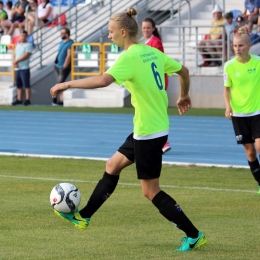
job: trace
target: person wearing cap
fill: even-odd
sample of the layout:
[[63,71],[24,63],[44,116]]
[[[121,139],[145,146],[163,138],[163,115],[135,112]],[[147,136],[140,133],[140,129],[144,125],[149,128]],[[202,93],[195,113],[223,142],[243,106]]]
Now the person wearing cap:
[[[212,12],[214,18],[211,22],[212,28],[211,26],[209,34],[207,40],[204,40],[199,43],[199,48],[198,48],[201,53],[208,52],[209,52],[209,54],[212,59],[222,58],[222,43],[223,27],[214,27],[217,26],[224,25],[225,21],[224,17],[222,16],[222,12],[223,12],[219,5],[216,4]],[[216,62],[217,61],[212,60],[208,66],[212,66],[211,67],[220,65]]]
[[250,22],[248,22],[248,26],[249,32],[251,32],[253,27],[253,24],[258,24],[259,26],[259,21],[258,17],[260,9],[260,0],[245,0],[244,5],[244,10],[242,14],[242,16],[245,20],[249,20],[254,19]]
[[[235,29],[237,29],[243,25],[244,25],[245,21],[245,19],[242,15],[238,15],[236,18],[236,25]],[[248,29],[247,26],[246,28]]]

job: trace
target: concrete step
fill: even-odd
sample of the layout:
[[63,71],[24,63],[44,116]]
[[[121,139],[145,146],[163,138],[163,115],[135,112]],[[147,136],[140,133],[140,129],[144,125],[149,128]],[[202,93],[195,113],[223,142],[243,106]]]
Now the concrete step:
[[10,105],[14,100],[16,96],[16,87],[14,87],[12,82],[6,81],[1,81],[0,90],[0,105]]
[[69,90],[65,92],[64,93],[64,106],[70,106],[81,107],[85,106],[90,107],[123,107],[124,105],[124,101],[125,97],[129,95],[129,93],[123,86],[119,86],[116,84],[112,84],[109,86],[104,88],[96,89],[88,89],[90,90],[80,89]]

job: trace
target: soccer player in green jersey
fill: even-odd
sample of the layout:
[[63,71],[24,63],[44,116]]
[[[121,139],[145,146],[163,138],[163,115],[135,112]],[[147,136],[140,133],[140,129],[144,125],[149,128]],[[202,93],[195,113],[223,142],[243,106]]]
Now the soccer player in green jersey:
[[260,195],[260,169],[259,162],[257,158],[257,151],[260,155],[260,57],[248,53],[251,46],[250,37],[245,27],[241,27],[234,36],[233,41],[234,50],[236,57],[225,63],[224,70],[224,97],[226,109],[225,116],[232,121],[233,126],[236,138],[238,144],[242,144],[245,150],[249,166],[252,173],[259,186],[258,192]]
[[60,92],[72,88],[98,88],[107,86],[114,82],[118,84],[124,84],[131,94],[131,102],[135,109],[134,124],[134,129],[114,155],[107,161],[105,173],[95,188],[86,206],[81,210],[66,214],[55,211],[56,214],[70,221],[77,227],[83,229],[87,227],[92,216],[114,191],[117,185],[121,171],[126,167],[134,163],[136,164],[137,175],[141,182],[143,195],[155,206],[164,217],[180,229],[185,232],[187,236],[182,240],[183,244],[176,251],[186,251],[195,249],[200,247],[206,243],[206,239],[203,233],[196,228],[184,213],[178,203],[170,196],[159,188],[159,179],[162,166],[162,148],[167,140],[169,129],[169,119],[167,113],[168,101],[165,89],[164,72],[170,76],[174,73],[178,73],[180,84],[180,95],[177,104],[180,115],[186,112],[191,106],[191,101],[189,95],[189,88],[190,82],[188,69],[183,66],[160,51],[144,44],[139,44],[136,39],[138,32],[138,26],[133,16],[137,14],[136,9],[130,8],[126,11],[114,15],[110,18],[108,26],[109,34],[108,38],[119,47],[123,47],[125,51],[118,57],[113,66],[106,71],[103,75],[58,84],[51,88],[50,92],[52,96],[56,96]]

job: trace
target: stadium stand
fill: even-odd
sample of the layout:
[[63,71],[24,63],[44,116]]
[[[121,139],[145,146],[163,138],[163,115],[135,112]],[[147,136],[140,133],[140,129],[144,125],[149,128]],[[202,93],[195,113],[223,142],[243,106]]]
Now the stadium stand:
[[[134,6],[139,12],[137,19],[140,21],[145,17],[153,17],[160,29],[162,35],[166,53],[181,62],[185,60],[185,65],[189,68],[194,86],[192,95],[197,96],[202,92],[197,86],[202,85],[201,79],[204,77],[207,82],[212,82],[214,91],[219,92],[215,86],[219,84],[222,88],[222,79],[220,79],[222,71],[222,67],[212,68],[208,71],[203,69],[197,68],[196,63],[199,59],[195,48],[191,47],[191,43],[198,39],[207,33],[209,28],[204,25],[209,24],[212,17],[211,12],[215,3],[219,4],[226,12],[243,7],[243,0],[199,0],[181,1],[151,0],[147,5],[147,1],[141,0],[131,0],[127,2],[129,6]],[[106,0],[101,4],[94,8],[90,0],[88,4],[85,0],[60,0],[62,6],[58,6],[60,1],[56,0],[51,3],[56,8],[54,12],[64,16],[67,24],[71,31],[71,37],[76,42],[107,42],[107,22],[110,15],[126,8],[124,1],[116,0],[112,1]],[[51,26],[40,28],[35,30],[33,34],[34,40],[36,46],[32,55],[31,61],[33,92],[34,90],[33,103],[42,104],[51,104],[51,98],[49,95],[49,89],[55,82],[53,75],[53,64],[60,39],[60,25],[58,21],[63,20],[59,17],[54,18]],[[211,107],[218,103],[218,106],[222,106],[222,98],[217,97],[216,102],[194,102],[194,106],[203,107]],[[175,80],[173,76],[170,83],[170,87],[168,92],[169,96],[170,105],[174,105],[176,98],[174,88]],[[189,32],[192,27],[194,31],[198,30],[197,35]],[[130,102],[125,98],[124,106]],[[68,92],[68,96],[73,97],[73,93]],[[82,95],[77,92],[78,97]]]

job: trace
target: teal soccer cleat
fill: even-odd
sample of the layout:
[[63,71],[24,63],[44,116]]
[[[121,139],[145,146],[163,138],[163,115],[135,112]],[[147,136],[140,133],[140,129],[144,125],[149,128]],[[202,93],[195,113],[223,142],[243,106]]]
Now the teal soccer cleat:
[[88,227],[90,220],[91,219],[86,218],[82,218],[78,210],[77,210],[73,212],[68,213],[64,213],[58,212],[58,211],[54,209],[54,213],[60,217],[61,217],[69,221],[74,224],[77,228],[82,229],[86,229]]
[[173,251],[186,251],[193,250],[199,248],[204,245],[205,245],[207,241],[203,233],[201,232],[199,232],[198,235],[198,237],[193,239],[194,238],[186,237],[185,237],[180,241],[183,242],[183,243],[181,247]]

